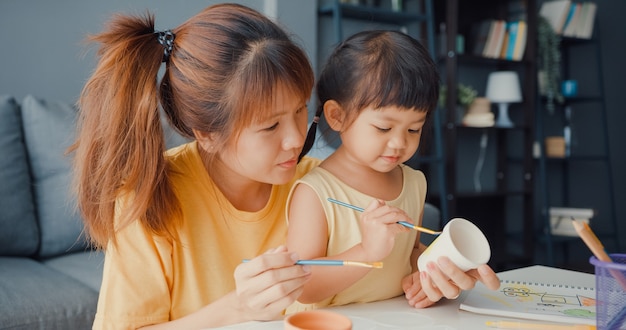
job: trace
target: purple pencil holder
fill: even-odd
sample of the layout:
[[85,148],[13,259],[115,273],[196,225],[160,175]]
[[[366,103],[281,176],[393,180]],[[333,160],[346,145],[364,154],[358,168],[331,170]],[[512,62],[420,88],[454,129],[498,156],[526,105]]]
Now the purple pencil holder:
[[610,254],[612,262],[604,262],[599,260],[594,256],[590,257],[589,262],[595,266],[596,294],[596,312],[597,330],[603,330],[626,329],[626,254]]

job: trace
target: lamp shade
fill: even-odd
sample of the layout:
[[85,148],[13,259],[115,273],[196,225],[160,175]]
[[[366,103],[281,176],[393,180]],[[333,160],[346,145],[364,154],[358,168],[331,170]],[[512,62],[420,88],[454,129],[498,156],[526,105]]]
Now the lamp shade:
[[522,98],[519,78],[516,71],[497,71],[491,73],[488,78],[486,96],[492,103],[506,103],[521,102]]

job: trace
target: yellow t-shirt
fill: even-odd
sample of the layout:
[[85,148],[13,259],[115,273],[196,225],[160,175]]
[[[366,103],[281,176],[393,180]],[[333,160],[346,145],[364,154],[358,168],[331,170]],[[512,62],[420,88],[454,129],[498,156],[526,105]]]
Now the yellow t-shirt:
[[[417,236],[416,230],[398,234],[395,239],[395,244],[391,252],[383,261],[383,269],[373,269],[365,276],[340,293],[314,304],[302,304],[297,301],[288,308],[286,313],[293,313],[299,311],[331,306],[345,305],[351,303],[376,301],[390,298],[403,294],[401,280],[412,271],[410,258]],[[327,255],[334,255],[343,252],[362,241],[359,224],[359,212],[343,206],[328,202],[328,197],[357,206],[365,207],[372,201],[373,197],[362,193],[347,185],[325,169],[316,167],[294,185],[305,184],[311,187],[316,193],[322,203],[326,217],[328,229]],[[424,206],[426,194],[426,181],[424,173],[401,164],[403,175],[403,189],[397,198],[387,202],[387,204],[402,209],[416,222],[420,220],[420,216]]]
[[199,155],[196,142],[192,142],[171,150],[166,154],[172,167],[171,182],[181,203],[183,218],[178,229],[179,240],[173,241],[152,234],[136,221],[119,231],[116,247],[110,246],[106,249],[102,284],[93,329],[130,329],[180,318],[193,312],[223,296],[235,288],[233,273],[235,268],[243,259],[255,257],[269,249],[285,243],[286,237],[285,207],[288,194],[294,181],[319,164],[319,160],[305,157],[299,164],[294,179],[287,184],[274,186],[268,204],[259,212],[246,212],[238,210],[225,198],[207,174]]

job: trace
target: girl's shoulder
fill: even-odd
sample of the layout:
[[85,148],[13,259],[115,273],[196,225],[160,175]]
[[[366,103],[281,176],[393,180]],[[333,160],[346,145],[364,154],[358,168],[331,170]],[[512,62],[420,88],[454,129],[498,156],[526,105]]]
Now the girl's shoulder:
[[314,168],[318,166],[321,162],[321,160],[317,158],[306,156],[304,156],[300,161],[298,164],[297,169],[297,177],[299,178],[303,176]]
[[401,163],[400,168],[402,169],[404,180],[404,182],[418,182],[418,185],[422,186],[422,185],[426,186],[426,178],[424,174],[421,170],[415,169],[407,165]]

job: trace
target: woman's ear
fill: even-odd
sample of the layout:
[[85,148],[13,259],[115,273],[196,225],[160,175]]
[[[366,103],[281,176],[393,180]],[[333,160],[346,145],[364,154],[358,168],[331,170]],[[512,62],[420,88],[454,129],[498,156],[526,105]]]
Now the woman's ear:
[[192,129],[192,130],[197,141],[199,145],[205,152],[209,153],[213,153],[215,148],[216,139],[215,138],[214,133],[209,133],[201,131],[194,129]]
[[340,133],[343,127],[344,119],[344,113],[343,109],[340,104],[333,100],[329,100],[324,103],[323,108],[324,112],[324,116],[330,128]]

